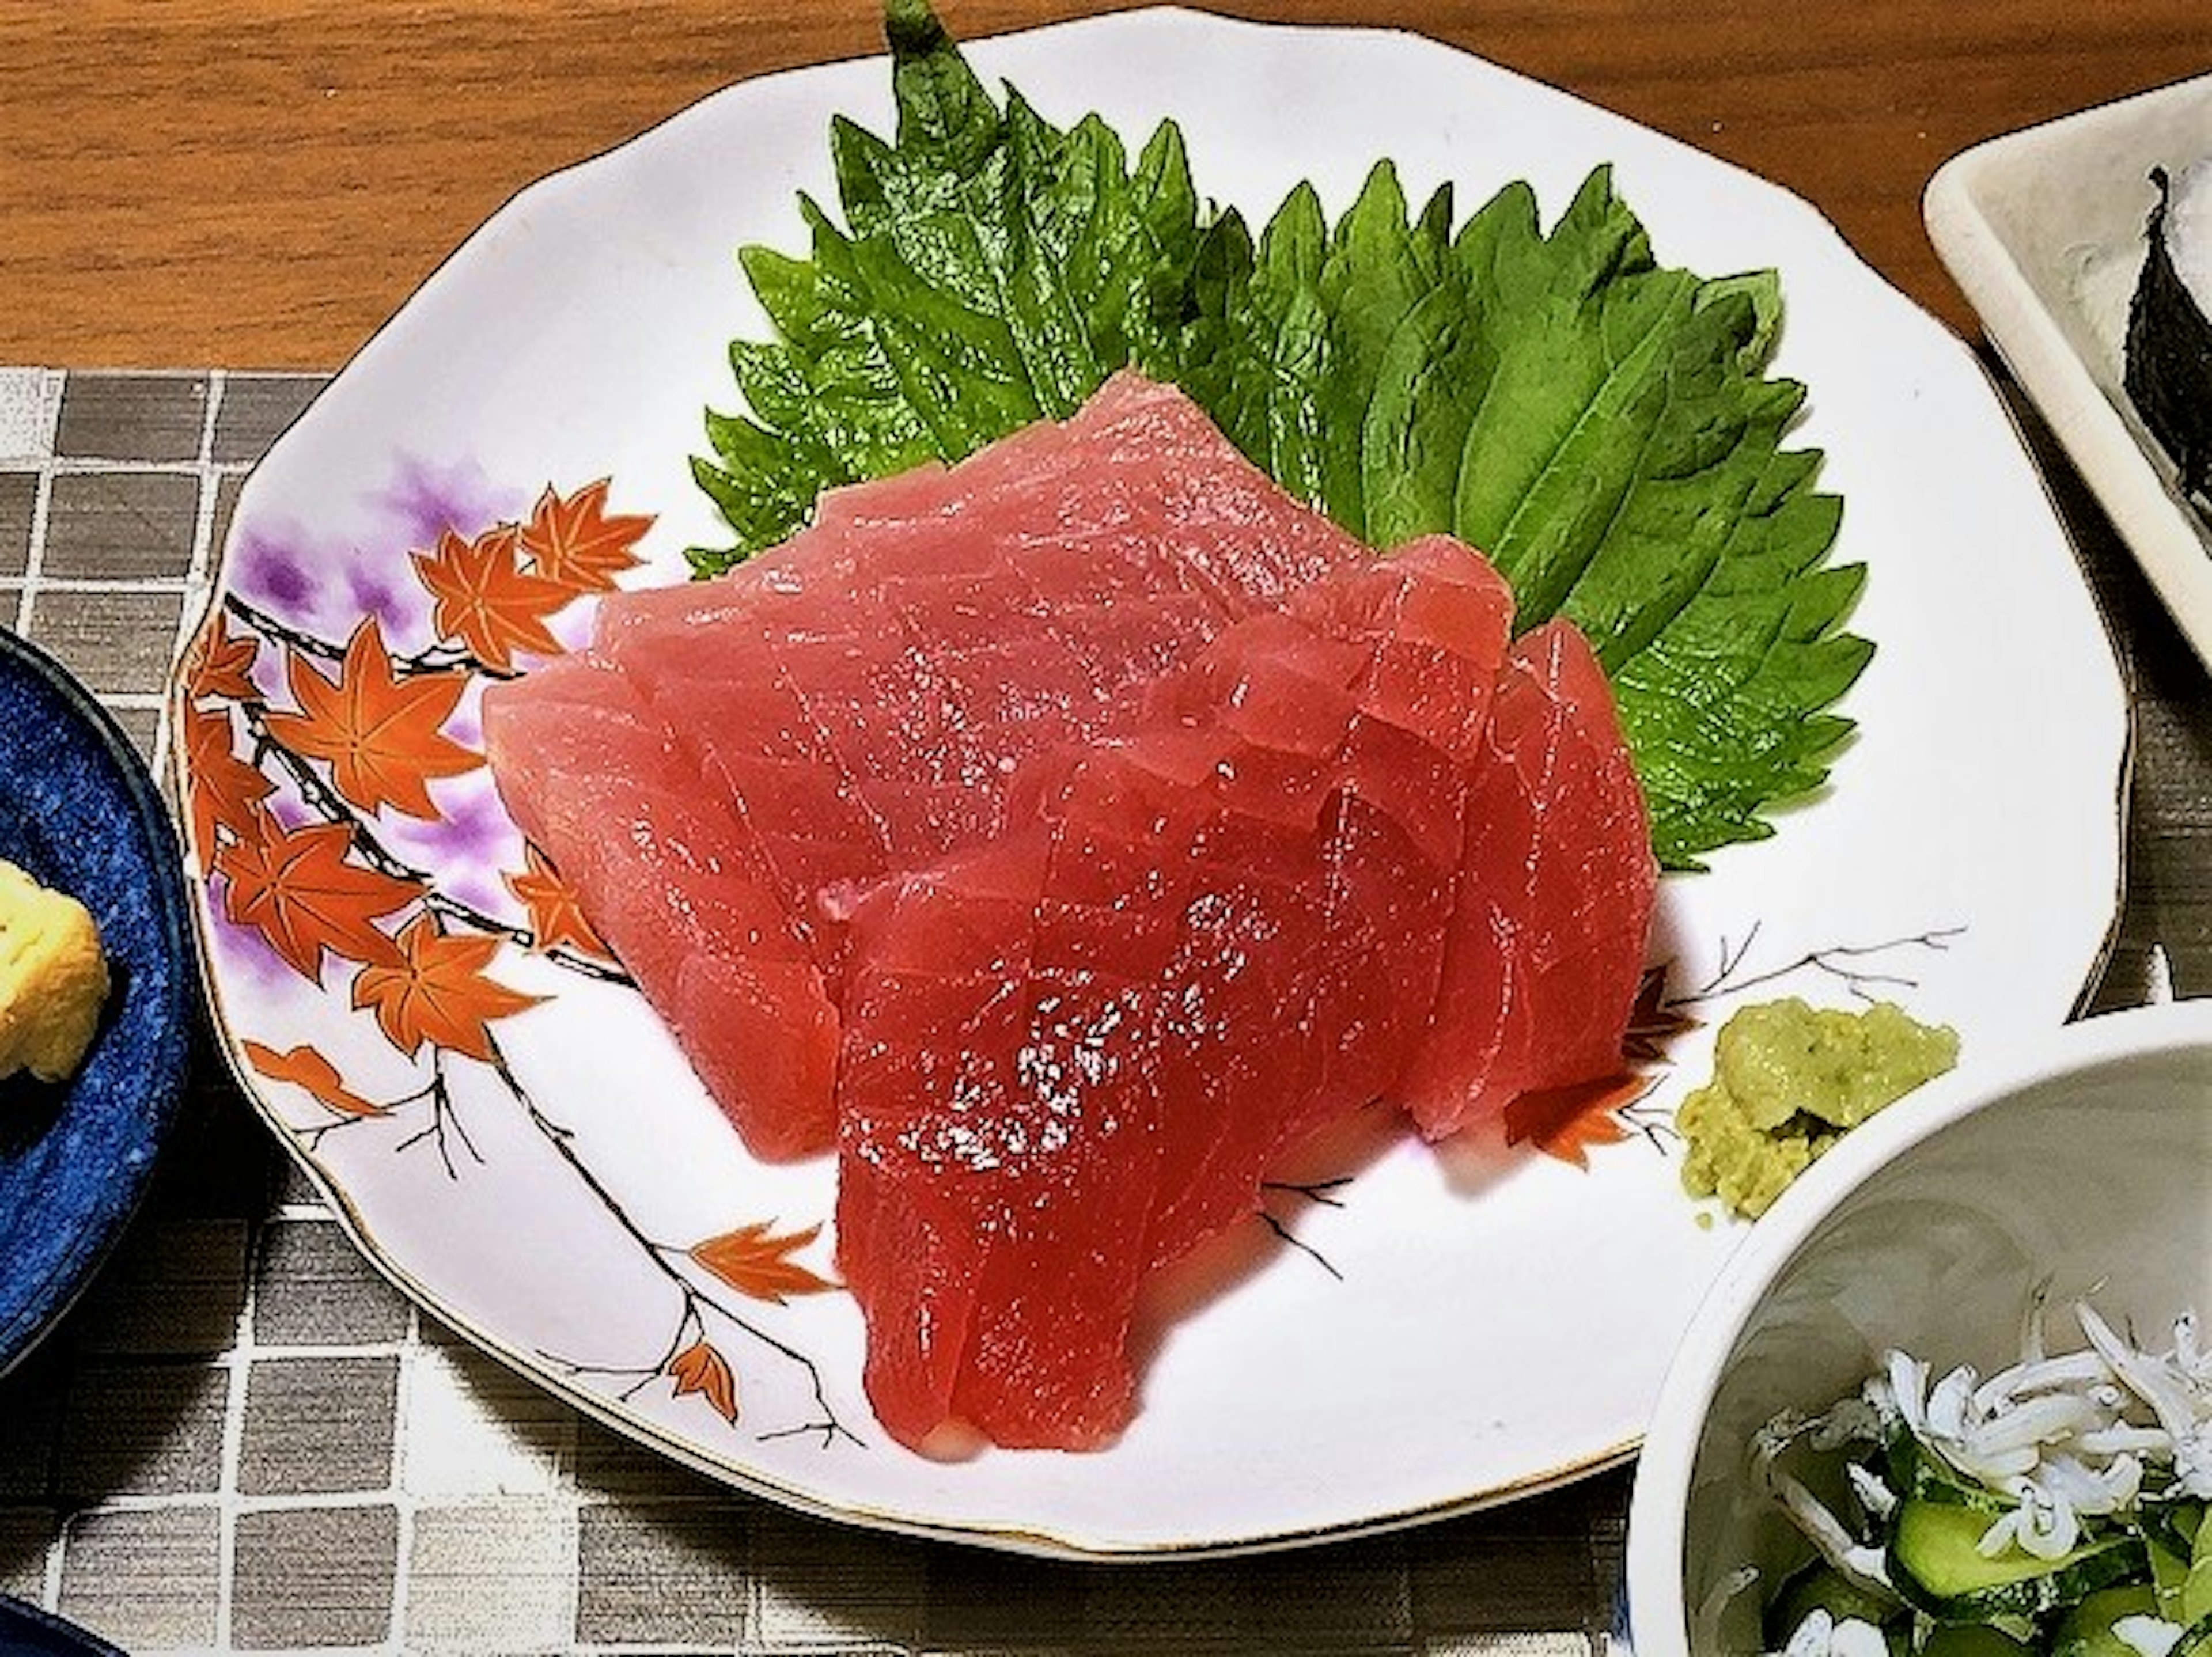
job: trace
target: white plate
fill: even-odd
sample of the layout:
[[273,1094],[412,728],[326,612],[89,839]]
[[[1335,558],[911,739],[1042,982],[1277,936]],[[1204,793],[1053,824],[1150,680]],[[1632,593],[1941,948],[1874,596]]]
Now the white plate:
[[2200,657],[2212,665],[2212,524],[2181,495],[2172,460],[2146,429],[2122,386],[2127,309],[2146,256],[2145,223],[2158,197],[2149,176],[2154,166],[2172,173],[2212,153],[2212,75],[2207,75],[1990,141],[1951,159],[1932,178],[1923,205],[1931,239],[2025,391],[2043,413]]
[[[1698,1223],[1660,1123],[1704,1068],[1711,1023],[1733,1004],[1792,989],[1833,1003],[1875,990],[1961,1029],[1970,1054],[2065,1019],[2098,963],[2116,912],[2127,713],[2115,665],[2058,524],[1989,383],[1960,343],[1874,276],[1805,204],[1675,143],[1454,51],[1401,34],[1271,27],[1157,10],[1071,24],[975,46],[974,59],[1063,121],[1096,106],[1129,135],[1178,118],[1204,192],[1265,214],[1303,176],[1341,207],[1376,156],[1395,155],[1416,199],[1450,176],[1470,208],[1517,175],[1556,213],[1589,167],[1608,161],[1666,260],[1714,273],[1778,264],[1790,310],[1780,367],[1814,388],[1802,439],[1828,451],[1825,483],[1848,500],[1839,555],[1873,572],[1854,623],[1880,650],[1847,705],[1860,729],[1827,795],[1665,893],[1656,948],[1678,996],[1720,980],[1653,1069],[1656,1089],[1581,1166],[1493,1138],[1439,1155],[1402,1141],[1362,1156],[1329,1203],[1279,1200],[1292,1249],[1254,1224],[1233,1283],[1167,1330],[1148,1361],[1140,1415],[1122,1442],[1097,1455],[991,1453],[951,1466],[912,1456],[876,1431],[859,1389],[860,1319],[842,1294],[746,1299],[690,1267],[690,1246],[750,1223],[802,1234],[831,1212],[832,1167],[761,1168],[742,1154],[650,1013],[630,993],[510,948],[483,965],[492,980],[550,998],[491,1023],[502,1065],[428,1046],[404,1054],[354,1002],[370,980],[336,959],[312,983],[219,913],[227,881],[198,876],[216,1005],[232,1058],[266,1115],[335,1198],[370,1256],[438,1314],[578,1405],[710,1472],[820,1513],[1010,1547],[1107,1557],[1226,1550],[1334,1536],[1512,1496],[1620,1460],[1638,1442],[1669,1350],[1741,1231]],[[427,647],[428,601],[407,559],[453,517],[464,534],[611,476],[610,510],[653,514],[637,580],[679,580],[681,548],[718,527],[687,476],[702,406],[728,404],[725,342],[763,329],[732,270],[738,243],[800,244],[794,191],[831,199],[824,132],[833,110],[887,130],[890,77],[879,61],[777,76],[718,95],[623,149],[526,191],[445,266],[279,444],[242,494],[215,597],[229,636],[258,636],[255,694],[289,707],[279,640],[343,641],[367,614],[404,652]],[[368,826],[387,853],[432,872],[444,894],[514,917],[499,876],[523,857],[479,770],[433,784],[440,822],[382,815]],[[187,790],[234,800],[258,713],[238,683],[185,679]],[[293,773],[262,755],[289,820],[313,819]],[[704,1338],[734,1381],[737,1420],[725,1420]],[[313,859],[291,866],[291,896],[313,898]],[[826,1233],[791,1258],[828,1272]],[[270,1074],[253,1052],[299,1053]],[[465,697],[448,733],[474,737]]]

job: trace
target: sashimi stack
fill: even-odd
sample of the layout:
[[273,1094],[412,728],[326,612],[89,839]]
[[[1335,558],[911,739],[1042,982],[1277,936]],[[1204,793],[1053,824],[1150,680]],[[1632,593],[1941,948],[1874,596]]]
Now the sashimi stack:
[[1402,1106],[1431,1138],[1492,1115],[1513,1097],[1612,1075],[1642,965],[1656,878],[1641,799],[1598,664],[1565,622],[1513,640],[1510,592],[1479,555],[1441,537],[1378,557],[1274,488],[1176,391],[1121,374],[1067,422],[1035,426],[961,464],[825,495],[808,531],[716,582],[607,598],[590,646],[485,696],[486,748],[515,821],[560,867],[753,1150],[768,1157],[838,1150],[837,1263],[867,1319],[866,1391],[885,1429],[910,1446],[965,1428],[1003,1446],[1099,1447],[1127,1425],[1137,1393],[1127,1349],[1138,1292],[1152,1276],[1258,1207],[1262,1181],[1309,1136],[1377,1102]]
[[926,470],[824,495],[809,530],[722,580],[609,597],[599,609],[592,645],[485,697],[486,746],[502,796],[519,825],[558,866],[755,1152],[785,1158],[827,1150],[836,1137],[832,1096],[846,953],[843,910],[885,877],[999,833],[1012,772],[1026,756],[1097,737],[1138,687],[1231,622],[1371,555],[1243,461],[1180,392],[1127,376],[1105,386],[1071,422],[1024,429],[951,470]]

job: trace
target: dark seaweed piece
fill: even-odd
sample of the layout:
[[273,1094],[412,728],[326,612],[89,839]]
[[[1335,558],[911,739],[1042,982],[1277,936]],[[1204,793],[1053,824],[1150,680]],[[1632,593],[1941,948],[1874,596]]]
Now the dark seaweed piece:
[[2164,168],[2154,168],[2150,176],[2160,197],[2147,221],[2148,255],[2130,307],[2123,385],[2150,432],[2167,452],[2179,469],[2183,493],[2212,503],[2212,323],[2179,273],[2165,234],[2172,191]]

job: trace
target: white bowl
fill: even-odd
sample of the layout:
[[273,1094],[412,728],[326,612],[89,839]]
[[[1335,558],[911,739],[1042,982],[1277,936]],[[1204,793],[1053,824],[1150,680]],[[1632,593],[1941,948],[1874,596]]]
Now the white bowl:
[[[2087,1295],[2109,1320],[2152,1336],[2189,1307],[2212,1315],[2212,1002],[2177,1004],[2099,1016],[2011,1052],[1978,1054],[1851,1133],[1804,1174],[1756,1225],[1701,1304],[1665,1378],[1639,1463],[1631,1508],[1626,1574],[1628,1633],[1637,1657],[1687,1657],[1693,1615],[1729,1573],[1749,1563],[1772,1575],[1802,1556],[1787,1522],[1751,1487],[1746,1451],[1757,1428],[1785,1406],[1819,1409],[1854,1389],[1888,1349],[1903,1348],[1942,1369],[1972,1361],[1986,1373],[2014,1359],[2029,1295],[2047,1282],[2054,1308]],[[1741,1657],[1760,1651],[1755,1592],[1739,1596],[1714,1627],[1710,1651]],[[2054,1339],[2073,1332],[2054,1313]]]

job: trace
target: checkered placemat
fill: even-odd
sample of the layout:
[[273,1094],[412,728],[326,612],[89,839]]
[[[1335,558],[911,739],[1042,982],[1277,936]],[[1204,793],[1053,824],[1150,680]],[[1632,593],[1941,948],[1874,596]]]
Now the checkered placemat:
[[[86,1299],[0,1388],[0,1588],[57,1611],[131,1650],[832,1653],[1590,1654],[1603,1642],[1618,1582],[1628,1478],[1620,1472],[1492,1513],[1310,1551],[1201,1563],[1075,1566],[908,1541],[802,1518],[701,1479],[587,1421],[449,1335],[375,1275],[204,1046],[193,1092],[146,1207]],[[99,373],[0,368],[0,616],[55,652],[110,707],[158,770],[165,761],[160,713],[172,659],[192,622],[243,474],[322,383],[306,376]]]

